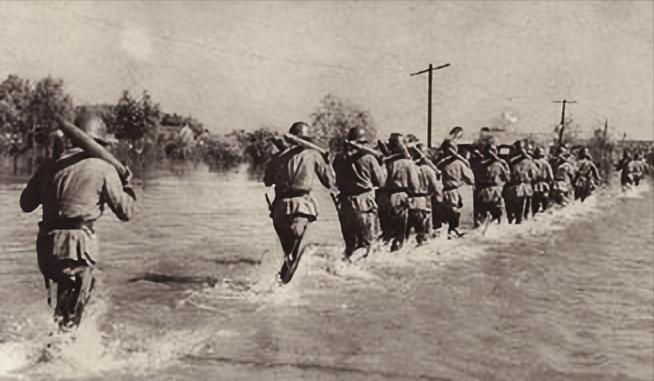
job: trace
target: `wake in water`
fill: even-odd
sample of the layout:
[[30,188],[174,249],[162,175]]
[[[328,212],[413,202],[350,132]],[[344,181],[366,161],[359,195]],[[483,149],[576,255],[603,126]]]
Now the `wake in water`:
[[[564,207],[555,206],[518,225],[503,223],[499,225],[491,224],[486,230],[478,229],[469,232],[464,238],[456,240],[447,240],[445,235],[432,239],[426,244],[417,247],[414,240],[407,242],[404,248],[396,252],[390,252],[387,247],[379,247],[366,258],[347,262],[342,260],[343,247],[338,245],[309,245],[306,255],[298,270],[297,279],[285,286],[279,286],[275,281],[274,276],[282,260],[273,253],[266,251],[262,257],[261,262],[246,279],[238,281],[227,279],[213,287],[190,292],[186,302],[202,308],[212,308],[205,304],[209,300],[239,300],[263,304],[282,304],[297,305],[302,303],[302,294],[306,292],[306,283],[311,282],[318,286],[330,287],[331,282],[364,284],[370,287],[386,287],[393,276],[393,270],[400,268],[422,268],[426,266],[440,267],[452,262],[470,260],[486,254],[493,245],[518,241],[541,240],[555,232],[566,229],[577,221],[590,218],[613,203],[625,198],[641,198],[650,189],[647,183],[624,193],[613,189],[603,189],[582,202],[574,202]],[[398,282],[406,281],[398,278]]]

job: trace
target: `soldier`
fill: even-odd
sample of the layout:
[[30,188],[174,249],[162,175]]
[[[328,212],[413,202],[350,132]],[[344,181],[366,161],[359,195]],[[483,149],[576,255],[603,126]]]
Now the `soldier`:
[[476,177],[477,199],[477,211],[475,218],[477,226],[494,220],[499,224],[501,221],[503,201],[502,192],[505,184],[510,178],[510,171],[507,163],[498,156],[498,148],[493,144],[488,144],[485,148],[485,154],[484,159],[481,163],[480,175]]
[[546,211],[549,205],[549,201],[550,185],[553,180],[553,172],[550,163],[545,156],[542,148],[537,146],[534,150],[534,163],[538,169],[536,177],[533,184],[532,213],[534,215],[540,211]]
[[440,172],[436,167],[424,153],[424,147],[417,141],[412,147],[412,156],[418,167],[419,182],[419,186],[415,193],[410,196],[409,201],[408,231],[414,230],[416,234],[416,240],[419,245],[425,243],[431,233],[432,223],[432,197],[442,197],[442,186],[440,181]]
[[415,194],[420,185],[420,181],[417,166],[411,159],[402,135],[398,133],[392,133],[389,139],[389,145],[390,155],[386,159],[387,179],[385,185],[379,189],[379,195],[378,199],[380,214],[385,221],[383,234],[386,241],[392,241],[391,251],[399,250],[405,241],[408,227],[408,199],[410,194]]
[[[54,316],[62,332],[72,330],[80,324],[84,307],[89,300],[94,283],[93,268],[99,257],[93,223],[102,215],[106,204],[120,220],[127,221],[133,216],[135,195],[130,183],[130,172],[122,178],[112,165],[100,159],[91,157],[81,148],[74,147],[64,151],[60,158],[39,168],[27,184],[20,197],[20,207],[25,212],[32,212],[41,204],[43,216],[40,223],[36,246],[39,268],[42,273],[49,293],[51,280],[57,284],[57,303]],[[85,111],[79,114],[74,123],[100,145],[108,145],[106,127],[101,118],[91,112]]]
[[629,164],[633,161],[632,159],[631,152],[627,149],[623,149],[623,156],[619,163],[616,166],[616,171],[621,171],[621,184],[624,191],[629,188],[633,185],[634,181],[633,175],[631,171],[635,166]]
[[448,223],[448,239],[456,238],[464,236],[458,230],[460,219],[460,210],[463,206],[462,198],[459,189],[466,184],[470,185],[474,185],[474,176],[468,162],[458,154],[456,145],[447,138],[441,146],[443,158],[436,164],[442,172],[443,194],[443,200],[440,206],[442,215],[436,226],[439,229],[443,221]]
[[363,257],[367,257],[378,234],[379,228],[378,208],[375,198],[375,189],[383,185],[386,180],[385,168],[379,162],[378,158],[371,153],[352,144],[364,145],[368,143],[366,132],[363,128],[351,128],[343,147],[343,152],[337,155],[333,163],[336,176],[336,184],[340,192],[339,197],[339,213],[342,232],[345,244],[345,258],[349,259],[355,250],[362,248],[367,249]]
[[588,197],[589,197],[597,186],[600,180],[599,172],[596,166],[593,162],[588,148],[584,147],[579,151],[574,185],[575,193],[575,199],[579,199],[583,202]]
[[[478,147],[474,147],[471,153],[469,163],[475,179],[479,179],[483,176],[484,168],[484,156]],[[480,215],[485,216],[485,212],[480,210],[479,201],[479,193],[481,189],[479,186],[475,186],[473,190],[473,216],[476,216]],[[475,217],[474,220],[474,227],[477,228],[483,220]],[[483,150],[486,151],[486,147],[489,145],[495,145],[494,139],[490,139],[492,140],[486,142],[486,145]]]
[[511,177],[509,182],[505,189],[505,195],[508,222],[511,223],[521,224],[522,220],[528,218],[533,192],[532,183],[536,176],[538,170],[532,159],[526,151],[526,144],[522,141],[516,141],[513,146],[513,156],[510,162]]
[[574,195],[574,190],[573,181],[575,177],[576,171],[574,163],[570,158],[570,155],[568,151],[565,147],[559,147],[556,163],[554,170],[554,179],[551,190],[553,200],[561,205],[567,205],[572,199]]
[[649,173],[649,166],[643,158],[643,152],[637,151],[633,159],[629,165],[630,166],[629,171],[631,173],[634,186],[639,186],[640,181],[644,175]]
[[[288,142],[293,144],[291,148],[281,153],[277,159],[268,164],[264,178],[266,186],[275,186],[275,198],[271,208],[274,228],[280,240],[284,253],[284,263],[279,273],[279,280],[284,284],[290,282],[303,253],[302,240],[309,224],[317,219],[318,211],[316,202],[311,192],[318,181],[332,192],[337,193],[333,171],[319,151],[294,142]],[[296,122],[290,127],[289,134],[298,138],[298,141],[305,141],[310,144],[312,139],[309,133],[309,126],[303,122]]]

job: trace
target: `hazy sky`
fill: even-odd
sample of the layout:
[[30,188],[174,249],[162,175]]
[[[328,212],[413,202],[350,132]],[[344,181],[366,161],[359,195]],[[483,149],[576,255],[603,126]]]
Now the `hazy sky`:
[[116,102],[124,88],[138,94],[146,88],[166,111],[196,115],[210,130],[253,129],[264,125],[285,128],[297,119],[305,119],[327,92],[348,99],[370,111],[384,136],[394,130],[425,137],[427,76],[409,77],[409,73],[448,62],[452,66],[435,74],[434,105],[435,141],[454,125],[462,125],[468,135],[476,134],[480,127],[497,123],[505,112],[516,118],[515,129],[525,131],[549,131],[560,115],[560,106],[550,101],[565,98],[580,101],[568,108],[571,114],[588,132],[607,117],[616,137],[626,131],[633,138],[654,139],[654,2],[470,2],[244,2],[240,3],[212,2],[0,3],[0,77],[13,73],[35,81],[49,74],[63,78],[76,103]]

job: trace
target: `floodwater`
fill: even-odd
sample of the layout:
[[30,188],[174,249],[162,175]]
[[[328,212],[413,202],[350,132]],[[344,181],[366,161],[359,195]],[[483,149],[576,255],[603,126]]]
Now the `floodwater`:
[[321,216],[306,239],[315,245],[306,253],[292,284],[282,287],[275,285],[275,274],[281,262],[280,250],[266,210],[263,186],[237,175],[227,176],[198,172],[187,176],[151,178],[139,192],[139,214],[133,222],[123,223],[106,214],[97,225],[101,248],[99,286],[76,337],[53,335],[52,310],[46,305],[44,285],[36,266],[34,243],[39,212],[24,216],[17,206],[24,179],[4,179],[0,185],[0,379],[182,380],[654,380],[654,196],[649,184],[628,194],[609,189],[583,203],[545,214],[521,226],[491,226],[483,237],[478,231],[456,241],[437,239],[420,248],[408,248],[395,255],[381,249],[366,260],[347,265],[339,260],[342,249],[336,217],[328,197],[320,195]]

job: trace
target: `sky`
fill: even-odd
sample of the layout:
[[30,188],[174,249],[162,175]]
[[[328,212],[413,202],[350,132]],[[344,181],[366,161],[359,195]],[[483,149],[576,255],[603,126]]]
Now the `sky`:
[[440,1],[436,2],[271,2],[245,2],[0,2],[0,79],[12,73],[36,81],[48,75],[63,78],[76,104],[116,102],[124,89],[139,95],[146,88],[165,111],[193,115],[215,133],[268,126],[283,130],[296,120],[307,120],[321,98],[330,93],[369,111],[383,137],[394,131],[426,137],[427,76],[409,76],[430,64],[452,66],[434,73],[434,141],[458,124],[469,138],[477,134],[480,127],[507,124],[517,132],[550,132],[560,118],[560,105],[551,102],[565,98],[579,102],[568,106],[569,115],[588,133],[608,120],[612,136],[654,140],[654,2],[557,1],[551,2]]

